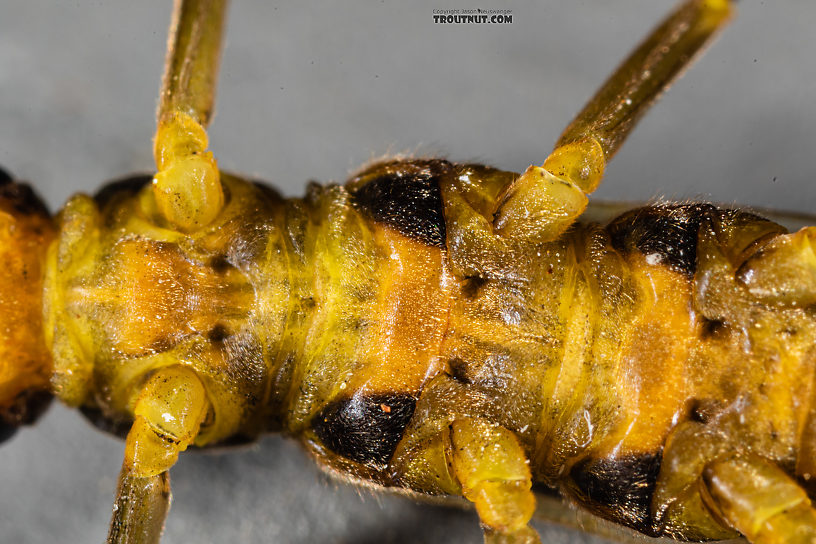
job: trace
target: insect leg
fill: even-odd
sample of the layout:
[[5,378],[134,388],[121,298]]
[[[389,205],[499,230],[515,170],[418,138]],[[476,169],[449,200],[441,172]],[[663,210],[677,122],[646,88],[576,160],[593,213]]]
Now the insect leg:
[[[586,194],[593,192],[599,185],[607,162],[612,158],[636,124],[658,97],[687,66],[711,37],[730,18],[731,2],[727,0],[687,0],[656,29],[612,75],[566,129],[542,167],[531,167],[500,197],[494,225],[500,233],[509,236],[526,236],[535,231],[553,231],[543,233],[547,238],[564,230],[584,210]],[[568,197],[572,205],[559,208],[560,198]]]
[[210,408],[204,386],[193,371],[183,366],[177,365],[160,369],[148,379],[137,397],[134,410],[135,420],[127,436],[124,462],[120,476],[116,501],[107,542],[111,544],[154,544],[158,542],[169,505],[169,477],[167,471],[176,461],[179,453],[187,448],[195,438]]
[[170,486],[169,473],[165,471],[157,475],[142,478],[133,476],[125,463],[120,472],[117,497],[108,537],[107,544],[144,543],[159,543],[166,516],[170,506]]
[[816,227],[806,227],[797,232],[777,236],[764,245],[737,270],[737,278],[755,298],[763,302],[787,305],[806,306],[816,303]]
[[720,458],[732,452],[729,429],[712,428],[701,423],[688,421],[680,424],[672,432],[666,444],[661,465],[661,470],[652,500],[652,513],[654,520],[654,532],[659,535],[680,535],[687,540],[723,540],[737,537],[734,531],[713,517],[701,498],[700,489],[701,474],[710,460]]
[[701,490],[706,505],[730,526],[738,530],[753,544],[811,543],[816,540],[816,511],[812,507],[806,493],[796,482],[775,465],[759,457],[734,455],[708,464],[703,473]]
[[508,543],[539,543],[538,535],[527,525],[535,509],[535,501],[531,488],[531,474],[526,456],[518,441],[511,432],[476,418],[459,418],[450,425],[451,456],[450,463],[455,477],[461,485],[463,496],[474,504],[485,528],[485,542],[489,544]]
[[181,231],[190,232],[206,226],[217,216],[224,204],[224,195],[216,162],[211,152],[206,151],[208,144],[206,129],[212,114],[226,4],[226,0],[176,0],[164,78],[161,91],[154,151],[158,171],[153,182],[155,203],[167,222]]
[[808,227],[794,233],[787,233],[784,228],[772,222],[747,213],[731,211],[724,211],[709,216],[701,224],[697,246],[697,270],[695,278],[695,306],[706,318],[734,323],[742,323],[750,319],[751,309],[757,301],[777,307],[803,307],[816,303],[816,228]]

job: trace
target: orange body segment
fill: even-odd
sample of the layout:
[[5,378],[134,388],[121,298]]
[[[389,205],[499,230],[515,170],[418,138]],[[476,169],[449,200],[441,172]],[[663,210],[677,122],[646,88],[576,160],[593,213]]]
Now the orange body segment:
[[48,212],[28,186],[11,183],[4,184],[0,181],[0,279],[0,398],[0,421],[14,426],[31,421],[43,402],[33,399],[38,396],[49,397],[48,384],[51,372],[51,356],[45,344],[42,326],[43,282],[45,253],[49,242],[55,237],[55,229]]

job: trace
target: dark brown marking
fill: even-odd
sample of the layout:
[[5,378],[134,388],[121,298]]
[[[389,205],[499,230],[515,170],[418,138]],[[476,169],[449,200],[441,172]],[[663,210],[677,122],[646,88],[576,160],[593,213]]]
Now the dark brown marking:
[[450,170],[452,164],[441,160],[399,162],[393,163],[380,174],[352,192],[352,201],[355,206],[376,221],[387,225],[410,238],[431,246],[444,247],[446,232],[441,194],[439,183],[441,176]]
[[713,320],[703,317],[702,320],[701,331],[700,335],[702,339],[714,338],[723,334],[727,331],[728,328],[724,321],[720,320]]
[[131,197],[135,195],[146,185],[152,182],[153,176],[150,174],[137,174],[123,178],[114,180],[106,184],[94,195],[94,199],[100,208],[104,208],[115,199],[119,199]]
[[229,335],[229,331],[226,326],[220,323],[218,323],[208,332],[207,337],[211,342],[218,343],[222,343]]
[[6,424],[4,421],[0,421],[0,444],[8,440],[16,434],[18,427],[11,425]]
[[377,468],[384,468],[393,454],[405,428],[413,415],[417,400],[412,396],[405,394],[380,394],[368,395],[358,393],[351,397],[334,401],[325,407],[313,420],[312,427],[317,436],[328,449],[342,456],[359,463]]
[[0,408],[0,443],[8,439],[13,436],[18,428],[23,425],[29,425],[35,422],[46,410],[50,404],[52,397],[51,393],[47,390],[29,389],[22,392],[12,401],[10,405]]
[[450,375],[456,381],[466,385],[471,384],[472,380],[468,375],[468,366],[466,362],[460,358],[456,357],[449,361]]
[[132,419],[128,418],[114,418],[102,411],[98,406],[92,405],[82,405],[79,409],[83,416],[94,426],[103,432],[125,439],[132,425]]
[[484,278],[476,276],[472,276],[465,279],[462,283],[462,292],[463,296],[469,299],[475,298],[478,295],[480,288],[488,281]]
[[639,208],[626,213],[616,219],[607,227],[613,247],[624,254],[636,250],[677,271],[692,276],[696,270],[698,233],[703,219],[717,210],[714,205],[703,204],[681,204],[650,206]]
[[4,207],[15,215],[23,216],[38,215],[45,217],[50,217],[50,214],[44,202],[39,196],[28,184],[22,183],[17,183],[9,179],[0,184],[0,207]]
[[562,498],[560,492],[555,488],[543,483],[534,481],[532,484],[532,490],[535,495],[540,495],[555,498]]
[[689,401],[689,418],[693,421],[704,424],[706,424],[723,409],[722,403],[719,401],[711,399],[704,399],[694,398]]
[[12,176],[4,169],[0,166],[0,186],[2,186],[11,183],[13,180]]
[[650,517],[650,506],[660,468],[662,453],[630,455],[614,458],[585,458],[572,467],[570,475],[573,484],[571,487],[579,500],[604,517],[628,526],[646,534],[653,534]]
[[227,270],[233,266],[229,261],[225,255],[219,255],[212,258],[209,263],[210,268],[215,272],[219,274],[224,274]]

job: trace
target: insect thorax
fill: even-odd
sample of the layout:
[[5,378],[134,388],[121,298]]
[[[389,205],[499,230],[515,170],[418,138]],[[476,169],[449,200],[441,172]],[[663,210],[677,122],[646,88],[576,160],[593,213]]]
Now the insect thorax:
[[363,389],[392,403],[395,392],[407,399],[410,412],[425,380],[439,371],[439,351],[451,287],[439,287],[445,273],[442,246],[444,223],[437,223],[435,246],[379,224],[367,211],[365,191],[358,196],[340,186],[311,186],[304,199],[284,200],[270,189],[226,175],[222,176],[228,205],[212,224],[194,234],[183,234],[165,225],[154,205],[147,176],[111,184],[93,198],[81,195],[69,201],[59,219],[59,236],[49,256],[46,284],[46,338],[56,360],[52,384],[63,401],[83,408],[99,426],[117,432],[127,428],[140,387],[158,369],[179,364],[194,370],[206,388],[212,408],[195,443],[201,445],[278,429],[299,434],[325,406]]

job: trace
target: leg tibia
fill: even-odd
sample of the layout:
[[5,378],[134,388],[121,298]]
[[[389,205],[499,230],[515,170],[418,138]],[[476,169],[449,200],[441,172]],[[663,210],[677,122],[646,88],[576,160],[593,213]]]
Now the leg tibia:
[[165,472],[149,477],[139,477],[132,474],[125,463],[120,474],[116,501],[106,544],[155,544],[159,542],[164,523],[170,504],[170,490],[169,473]]
[[691,61],[693,57],[730,15],[731,3],[727,0],[688,0],[648,37],[612,75],[563,133],[556,146],[541,168],[532,167],[511,186],[498,206],[494,225],[498,233],[506,237],[533,238],[543,241],[552,240],[566,229],[586,207],[586,194],[593,192],[600,183],[607,163],[617,151],[643,114],[656,99]]
[[731,12],[731,3],[727,0],[688,0],[666,19],[624,62],[610,77],[563,133],[556,147],[591,138],[599,142],[608,161],[613,156],[642,116],[660,95],[693,60],[696,54],[728,19]]
[[703,472],[702,493],[707,506],[728,525],[739,531],[753,544],[811,543],[816,541],[816,515],[804,490],[782,470],[775,465],[759,457],[734,455],[709,464]]

